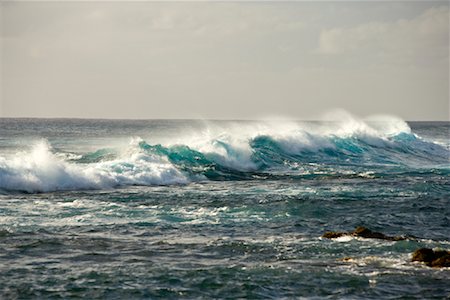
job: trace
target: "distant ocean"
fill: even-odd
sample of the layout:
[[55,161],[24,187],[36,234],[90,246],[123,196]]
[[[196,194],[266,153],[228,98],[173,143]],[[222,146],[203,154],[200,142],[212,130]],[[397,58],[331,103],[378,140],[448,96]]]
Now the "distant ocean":
[[[411,253],[421,247],[450,249],[450,122],[408,122],[388,117],[369,120],[350,118],[337,122],[130,120],[48,119],[0,119],[0,299],[48,298],[119,299],[162,298],[349,298],[374,299],[403,297],[413,299],[450,297],[450,270],[431,268],[411,260]],[[348,237],[331,239],[320,238],[325,231],[351,231],[358,225],[389,235],[411,235],[418,239],[394,241]]]

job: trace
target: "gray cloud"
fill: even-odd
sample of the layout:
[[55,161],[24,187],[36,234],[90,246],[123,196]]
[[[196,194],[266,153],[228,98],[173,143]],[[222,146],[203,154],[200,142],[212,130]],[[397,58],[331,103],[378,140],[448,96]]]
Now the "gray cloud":
[[348,2],[281,2],[209,3],[197,2],[1,2],[2,100],[2,116],[143,118],[249,118],[278,115],[307,119],[313,118],[330,109],[341,107],[357,114],[386,113],[396,114],[407,119],[448,119],[449,92],[448,57],[448,2],[370,2],[366,3]]
[[376,59],[388,59],[389,64],[401,63],[408,64],[415,64],[421,61],[427,64],[434,63],[448,63],[449,27],[449,13],[448,6],[440,6],[430,8],[421,14],[411,19],[400,19],[394,22],[371,22],[365,23],[352,27],[341,27],[323,30],[320,35],[319,44],[319,52],[326,54],[349,54],[363,56],[369,53],[373,53]]

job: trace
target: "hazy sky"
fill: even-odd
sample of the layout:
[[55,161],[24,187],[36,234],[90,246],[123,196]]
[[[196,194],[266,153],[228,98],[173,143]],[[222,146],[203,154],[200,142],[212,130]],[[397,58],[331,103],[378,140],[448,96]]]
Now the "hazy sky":
[[449,120],[449,2],[416,1],[412,2],[338,2],[100,2],[0,1],[1,35],[0,117],[181,118],[240,119],[280,116],[302,119],[313,119],[334,108],[342,108],[361,116],[376,114],[394,114],[408,120]]

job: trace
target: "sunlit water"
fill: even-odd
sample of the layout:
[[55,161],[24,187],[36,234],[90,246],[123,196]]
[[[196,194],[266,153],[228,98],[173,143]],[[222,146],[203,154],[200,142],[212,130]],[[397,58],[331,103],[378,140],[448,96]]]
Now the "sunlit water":
[[[450,198],[449,123],[410,123],[388,118],[365,121],[350,117],[341,122],[252,122],[49,120],[0,119],[0,298],[154,298],[158,297],[187,298],[281,298],[285,297],[382,298],[445,298],[450,296],[450,270],[430,268],[410,261],[412,252],[421,247],[450,249]],[[329,240],[320,238],[325,231],[351,231],[358,225],[390,235],[412,235],[418,240],[394,241],[348,238]]]

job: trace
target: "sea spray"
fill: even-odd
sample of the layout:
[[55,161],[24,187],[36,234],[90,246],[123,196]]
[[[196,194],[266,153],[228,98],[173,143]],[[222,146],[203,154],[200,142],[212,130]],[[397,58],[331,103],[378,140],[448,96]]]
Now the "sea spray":
[[29,152],[20,152],[12,159],[0,158],[0,189],[33,192],[43,192],[63,190],[92,189],[105,189],[117,186],[132,185],[174,184],[187,182],[186,178],[165,158],[142,153],[136,148],[117,159],[87,164],[79,164],[63,160],[53,153],[51,147],[47,141],[43,140],[35,144]]
[[107,189],[120,186],[184,184],[204,180],[223,180],[250,179],[264,177],[310,175],[331,175],[336,176],[355,173],[395,173],[409,168],[431,170],[448,166],[449,150],[441,145],[417,136],[404,121],[393,117],[372,117],[365,121],[342,112],[337,115],[341,121],[307,122],[246,122],[206,123],[205,128],[189,134],[184,132],[166,139],[165,143],[153,144],[139,137],[133,137],[127,146],[119,148],[110,147],[77,154],[64,152],[52,147],[49,141],[43,139],[30,147],[29,151],[21,151],[12,156],[0,158],[0,189],[12,191],[40,192],[64,190],[93,189]]

